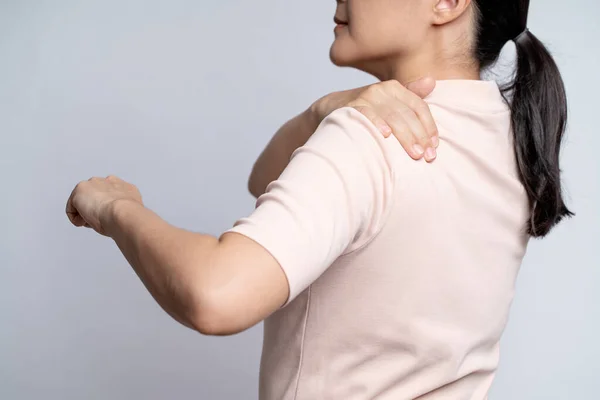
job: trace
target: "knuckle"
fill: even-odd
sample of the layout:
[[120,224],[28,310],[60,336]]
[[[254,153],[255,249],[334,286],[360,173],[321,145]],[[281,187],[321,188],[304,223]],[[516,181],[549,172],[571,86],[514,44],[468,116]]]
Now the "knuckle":
[[420,140],[427,140],[429,139],[425,131],[421,126],[422,125],[417,125],[412,127],[414,128],[412,129],[414,136],[418,138]]
[[417,140],[420,144],[422,144],[427,147],[430,145],[430,138],[428,135],[427,136],[423,130],[420,134],[416,134]]
[[415,141],[421,144],[426,144],[429,142],[429,138],[422,129],[412,129],[412,134],[415,139]]
[[388,90],[397,91],[395,92],[402,91],[405,89],[404,86],[397,80],[393,79],[391,80],[385,81],[385,86]]
[[426,102],[421,99],[419,99],[414,101],[414,108],[418,113],[422,113],[425,114],[430,112],[429,106]]
[[411,92],[408,92],[405,98],[405,104],[412,109],[416,111],[419,110],[419,111],[426,107],[427,107],[427,105],[424,101],[423,99],[416,95]]
[[347,104],[348,107],[351,107],[362,113],[364,113],[366,107],[361,102],[357,101],[353,101]]
[[368,99],[376,96],[380,94],[381,93],[381,89],[378,85],[380,84],[375,84],[366,88],[365,91],[358,97],[361,98]]
[[364,116],[370,118],[373,113],[371,107],[361,102],[358,102],[349,106],[353,108],[356,110]]
[[420,143],[426,144],[424,143],[429,143],[430,139],[430,138],[427,134],[424,129],[418,129],[420,130],[416,130],[414,134],[416,136]]
[[407,130],[403,128],[398,129],[394,128],[394,134],[401,144],[406,145],[410,145],[414,143],[414,139],[413,139],[412,135],[409,134]]
[[385,120],[375,113],[369,113],[367,116],[367,118],[377,125],[388,125]]
[[414,117],[414,113],[410,108],[404,107],[399,107],[398,109],[394,111],[393,116],[404,121],[408,121]]
[[386,120],[391,122],[389,124],[393,130],[396,135],[403,136],[410,136],[410,133],[407,126],[403,122],[396,119],[390,118]]
[[374,89],[376,89],[378,93],[386,93],[390,91],[390,86],[387,80],[373,85]]
[[386,119],[389,119],[398,122],[404,123],[405,121],[405,112],[403,108],[395,108],[384,114]]

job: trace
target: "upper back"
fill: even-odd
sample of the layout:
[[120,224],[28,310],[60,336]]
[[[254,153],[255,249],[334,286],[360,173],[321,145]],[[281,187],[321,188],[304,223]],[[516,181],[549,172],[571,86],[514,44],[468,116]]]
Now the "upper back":
[[441,82],[428,100],[440,133],[440,144],[437,160],[431,164],[411,160],[399,146],[389,158],[394,187],[384,217],[385,221],[372,239],[338,258],[330,268],[293,302],[266,321],[261,383],[262,398],[409,399],[485,399],[498,362],[498,343],[507,320],[517,274],[528,240],[525,229],[528,215],[527,197],[517,175],[512,146],[509,111],[494,82]]

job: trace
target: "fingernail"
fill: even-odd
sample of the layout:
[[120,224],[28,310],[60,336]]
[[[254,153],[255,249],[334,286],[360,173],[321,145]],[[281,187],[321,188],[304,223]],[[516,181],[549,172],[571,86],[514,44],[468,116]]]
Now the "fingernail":
[[437,154],[435,148],[431,147],[429,147],[426,152],[425,154],[425,158],[429,161],[430,161],[436,158]]
[[437,135],[431,138],[431,142],[434,147],[438,147],[439,143],[439,139]]
[[387,137],[388,136],[392,133],[392,131],[390,127],[386,125],[382,125],[380,129],[383,134]]
[[424,154],[424,150],[422,146],[418,144],[415,144],[413,147],[413,149],[415,152],[419,157],[423,155]]

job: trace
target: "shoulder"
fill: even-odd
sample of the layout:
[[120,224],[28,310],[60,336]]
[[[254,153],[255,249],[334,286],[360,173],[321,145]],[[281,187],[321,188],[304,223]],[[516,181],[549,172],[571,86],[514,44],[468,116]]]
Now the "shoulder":
[[358,166],[362,163],[375,163],[392,174],[397,157],[407,156],[397,139],[393,136],[385,138],[378,128],[365,116],[352,107],[344,107],[334,111],[324,119],[307,143],[306,147],[317,147],[331,155],[346,159],[346,161]]

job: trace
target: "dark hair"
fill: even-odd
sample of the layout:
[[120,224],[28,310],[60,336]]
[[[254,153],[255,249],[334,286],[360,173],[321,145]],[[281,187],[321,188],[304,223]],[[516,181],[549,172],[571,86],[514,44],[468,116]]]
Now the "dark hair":
[[504,45],[511,40],[515,40],[517,55],[517,65],[513,80],[502,88],[503,95],[510,104],[512,115],[512,128],[514,135],[514,147],[519,176],[528,196],[530,204],[530,218],[527,229],[529,234],[535,237],[544,237],[561,219],[574,215],[567,208],[562,196],[559,161],[559,155],[567,119],[567,103],[564,84],[557,66],[548,50],[527,28],[529,0],[474,0],[476,13],[477,35],[475,53],[482,69],[496,62]]

